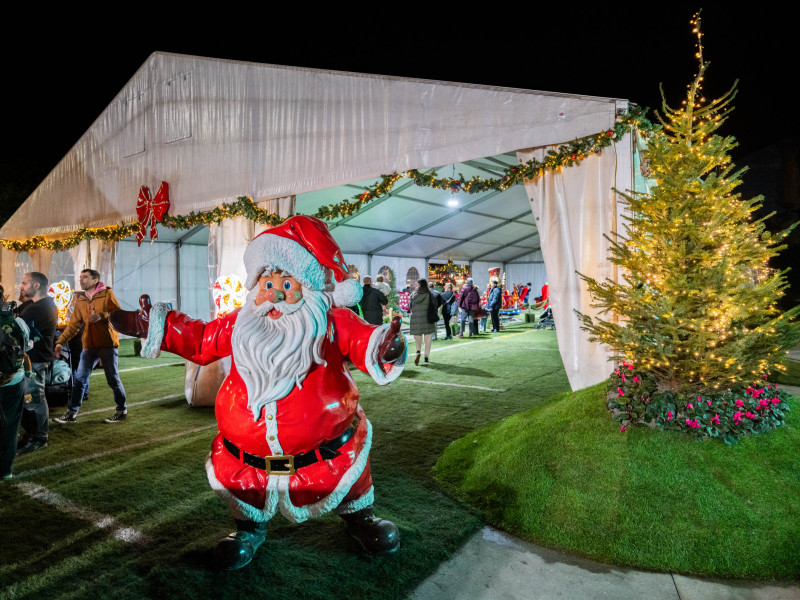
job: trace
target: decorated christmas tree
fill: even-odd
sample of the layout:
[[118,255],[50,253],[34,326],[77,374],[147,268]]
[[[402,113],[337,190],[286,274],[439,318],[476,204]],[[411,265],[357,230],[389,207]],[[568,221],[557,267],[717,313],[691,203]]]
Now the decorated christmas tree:
[[776,305],[787,287],[785,271],[770,270],[768,261],[783,249],[782,242],[789,230],[771,236],[761,220],[753,220],[753,214],[760,206],[761,197],[744,201],[735,190],[745,169],[735,170],[728,152],[736,145],[734,138],[716,135],[736,94],[736,84],[718,99],[709,102],[703,97],[702,82],[709,64],[703,60],[699,16],[693,20],[698,42],[699,71],[690,85],[682,107],[673,110],[663,101],[663,114],[658,115],[662,127],[649,140],[645,156],[655,185],[648,194],[625,194],[630,210],[626,233],[612,243],[610,260],[620,267],[622,283],[600,282],[584,276],[596,306],[607,320],[581,315],[584,327],[598,341],[611,347],[627,371],[634,364],[640,381],[650,381],[652,389],[640,396],[649,403],[650,393],[709,394],[761,385],[773,370],[781,368],[785,353],[800,340],[800,325],[795,322],[800,306],[781,314]]

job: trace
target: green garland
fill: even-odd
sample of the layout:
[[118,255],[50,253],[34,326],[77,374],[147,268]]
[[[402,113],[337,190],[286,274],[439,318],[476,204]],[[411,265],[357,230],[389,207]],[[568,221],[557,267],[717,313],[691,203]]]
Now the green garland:
[[[659,125],[654,125],[645,117],[646,109],[631,105],[629,112],[618,119],[613,128],[593,135],[577,139],[548,152],[543,161],[535,159],[507,168],[501,177],[494,179],[485,179],[478,177],[467,179],[460,173],[458,178],[438,178],[435,172],[426,174],[414,169],[402,174],[383,175],[379,181],[352,197],[339,203],[321,207],[313,216],[326,221],[355,214],[367,204],[381,197],[391,193],[397,181],[404,177],[412,178],[417,186],[449,190],[453,192],[479,193],[491,190],[502,191],[512,186],[532,180],[547,171],[577,164],[585,157],[599,152],[621,138],[632,126],[650,135],[659,129]],[[175,216],[165,215],[161,224],[172,229],[188,229],[199,224],[208,225],[241,215],[256,223],[272,226],[281,224],[286,219],[258,207],[250,197],[239,197],[236,202],[223,204],[210,211],[198,212]],[[0,239],[0,246],[18,252],[28,251],[43,248],[58,251],[66,250],[79,244],[82,240],[97,239],[108,241],[117,241],[133,235],[140,227],[137,222],[101,228],[83,228],[60,240],[47,240],[40,235],[23,240],[10,240]]]

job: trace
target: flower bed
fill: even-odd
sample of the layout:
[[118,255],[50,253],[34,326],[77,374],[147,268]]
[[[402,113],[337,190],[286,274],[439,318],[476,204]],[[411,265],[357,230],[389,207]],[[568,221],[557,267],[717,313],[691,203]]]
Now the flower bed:
[[645,374],[636,371],[633,364],[624,361],[612,374],[607,395],[608,405],[614,419],[621,423],[620,432],[632,425],[644,425],[696,434],[699,438],[708,437],[718,438],[729,444],[746,434],[771,431],[784,423],[785,413],[790,410],[786,401],[789,395],[776,384],[765,383],[761,386],[726,390],[722,392],[688,396],[669,391],[658,392],[655,382]]

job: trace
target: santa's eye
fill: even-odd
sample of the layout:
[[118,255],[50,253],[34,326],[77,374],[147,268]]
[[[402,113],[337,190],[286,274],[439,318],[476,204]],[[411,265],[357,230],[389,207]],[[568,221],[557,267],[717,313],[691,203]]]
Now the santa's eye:
[[272,289],[273,288],[273,284],[271,281],[267,281],[265,286],[267,290],[268,289]]
[[285,290],[290,290],[292,286],[291,282],[289,280],[285,280],[283,284],[284,291]]

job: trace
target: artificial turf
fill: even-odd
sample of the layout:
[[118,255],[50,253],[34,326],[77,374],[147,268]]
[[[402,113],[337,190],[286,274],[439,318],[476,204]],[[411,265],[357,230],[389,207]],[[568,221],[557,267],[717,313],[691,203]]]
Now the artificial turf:
[[800,577],[800,469],[797,458],[800,447],[800,403],[793,397],[787,424],[770,433],[748,436],[730,447],[717,440],[699,441],[687,434],[640,427],[620,431],[619,424],[611,420],[605,406],[606,386],[602,384],[576,392],[567,392],[501,422],[473,431],[447,448],[435,468],[437,479],[455,494],[479,509],[490,523],[524,538],[587,556],[603,562],[678,573],[759,579]]
[[[90,395],[75,425],[51,424],[49,447],[16,459],[13,480],[0,484],[0,598],[271,598],[403,598],[483,524],[474,510],[447,495],[432,478],[432,467],[449,443],[475,429],[527,409],[568,388],[553,331],[533,331],[530,325],[519,325],[499,335],[435,343],[430,364],[407,367],[401,378],[385,388],[375,385],[368,376],[354,371],[363,406],[375,430],[371,461],[376,496],[375,511],[400,527],[402,546],[396,554],[384,557],[366,557],[335,515],[296,525],[277,516],[269,523],[267,539],[252,563],[242,571],[224,573],[212,570],[211,551],[218,540],[234,528],[224,504],[209,490],[203,463],[216,430],[213,409],[188,407],[183,397],[184,371],[182,364],[122,372],[128,396],[128,420],[110,426],[101,421],[113,413],[113,397],[100,373],[91,378]],[[134,357],[130,341],[121,347],[120,369],[182,362],[166,355],[154,362]],[[131,541],[130,529],[142,536]]]

